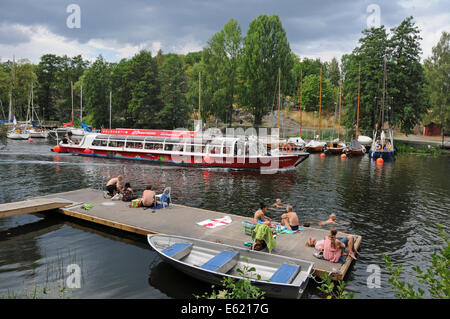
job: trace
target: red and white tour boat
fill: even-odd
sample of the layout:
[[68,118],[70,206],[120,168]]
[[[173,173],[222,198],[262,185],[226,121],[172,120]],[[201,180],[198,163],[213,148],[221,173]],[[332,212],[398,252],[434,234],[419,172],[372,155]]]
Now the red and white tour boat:
[[308,157],[309,153],[303,152],[289,153],[281,152],[277,149],[271,153],[267,151],[267,146],[255,137],[226,137],[201,132],[168,130],[120,129],[102,129],[101,133],[86,133],[78,144],[64,140],[53,148],[53,152],[70,153],[77,155],[94,156],[110,158],[144,160],[180,165],[187,165],[209,167],[219,167],[239,169],[275,169],[291,167],[295,167]]

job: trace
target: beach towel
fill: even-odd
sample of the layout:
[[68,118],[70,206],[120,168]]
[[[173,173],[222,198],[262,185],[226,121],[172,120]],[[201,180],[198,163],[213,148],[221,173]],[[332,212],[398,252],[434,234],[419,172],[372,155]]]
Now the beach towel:
[[229,216],[225,216],[225,217],[217,219],[212,219],[214,220],[208,219],[197,223],[197,224],[204,227],[211,228],[216,228],[216,227],[230,224],[232,221],[231,217]]
[[270,227],[264,224],[257,224],[252,234],[252,240],[264,240],[270,253],[272,250],[276,245],[276,241],[274,237],[273,236],[272,231]]

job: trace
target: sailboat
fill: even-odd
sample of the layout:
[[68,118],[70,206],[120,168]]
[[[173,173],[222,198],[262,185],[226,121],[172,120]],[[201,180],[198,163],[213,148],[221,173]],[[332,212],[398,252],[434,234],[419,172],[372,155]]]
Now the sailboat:
[[394,147],[393,134],[393,128],[384,129],[384,105],[386,90],[386,56],[384,59],[384,72],[383,85],[382,108],[382,114],[381,127],[379,133],[377,129],[374,132],[372,145],[369,151],[369,156],[374,159],[382,158],[384,160],[394,160],[395,158],[396,151]]
[[[49,131],[44,128],[42,128],[41,122],[34,109],[34,94],[33,85],[32,83],[31,90],[31,121],[32,127],[28,129],[31,138],[47,138],[49,135]],[[39,124],[37,126],[34,122],[34,115],[36,115]]]
[[305,146],[306,151],[311,153],[312,152],[323,152],[325,148],[326,144],[326,142],[320,141],[320,137],[321,111],[321,106],[322,86],[322,68],[320,68],[320,79],[319,100],[319,135],[314,137],[315,139],[309,141]]
[[359,64],[358,73],[358,93],[357,114],[357,122],[356,135],[356,139],[354,139],[348,144],[346,149],[346,153],[350,155],[363,155],[366,153],[366,149],[359,141],[359,114],[360,94],[360,66]]
[[53,130],[53,132],[57,137],[57,138],[61,139],[67,134],[70,132],[74,141],[79,141],[84,136],[87,129],[93,130],[88,126],[82,123],[82,117],[83,108],[82,103],[82,86],[80,86],[80,122],[82,127],[80,128],[75,128],[73,127],[74,123],[74,117],[73,94],[73,85],[71,81],[71,89],[72,111],[72,118],[71,122],[67,123],[63,123],[63,127],[60,127]]
[[287,142],[290,146],[291,145],[293,150],[301,150],[301,151],[305,149],[306,142],[303,140],[301,136],[302,132],[302,71],[301,69],[300,78],[300,118],[299,122],[300,128],[298,137],[290,137]]

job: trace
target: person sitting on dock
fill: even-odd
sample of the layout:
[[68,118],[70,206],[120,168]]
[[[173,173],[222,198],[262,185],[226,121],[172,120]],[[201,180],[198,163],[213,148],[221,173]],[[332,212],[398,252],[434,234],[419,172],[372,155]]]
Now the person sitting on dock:
[[156,202],[156,194],[153,190],[151,185],[148,185],[144,191],[143,194],[141,201],[141,205],[140,206],[148,207],[152,207]]
[[293,211],[293,207],[291,205],[287,205],[286,208],[286,213],[281,216],[281,225],[286,226],[286,228],[293,231],[297,231],[299,227],[299,220],[297,214]]
[[[330,232],[330,236],[329,236],[322,240],[317,240],[312,237],[307,240],[305,246],[309,247],[313,247],[317,250],[324,252],[324,259],[329,260],[325,256],[325,241],[331,236],[332,238],[334,235],[335,246],[339,246],[340,255],[337,261],[334,262],[339,261],[340,257],[344,252],[345,247],[348,247],[349,255],[352,259],[357,260],[355,254],[360,254],[354,247],[354,242],[355,240],[353,236],[349,236],[336,238],[337,231],[334,227]],[[330,242],[330,246],[327,251],[327,256],[329,257],[331,246]]]
[[130,183],[126,183],[121,193],[122,193],[122,201],[126,201],[127,202],[132,201],[135,197],[134,192],[130,185]]
[[258,221],[265,222],[271,222],[271,220],[270,218],[265,216],[264,213],[267,209],[267,207],[264,203],[260,203],[260,209],[255,212],[254,216],[254,220],[258,222]]
[[111,196],[112,197],[118,193],[120,193],[122,187],[121,184],[123,177],[124,176],[120,175],[119,176],[112,178],[107,182],[106,187],[107,195]]
[[322,226],[324,225],[331,224],[342,225],[346,225],[350,223],[348,222],[339,222],[335,221],[337,220],[336,214],[332,213],[331,215],[330,213],[329,219],[326,221],[321,221],[317,223]]

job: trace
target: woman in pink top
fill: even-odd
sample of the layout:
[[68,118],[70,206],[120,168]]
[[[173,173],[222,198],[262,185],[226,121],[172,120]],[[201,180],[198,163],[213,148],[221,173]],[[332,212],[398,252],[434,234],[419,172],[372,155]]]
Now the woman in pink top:
[[[349,250],[349,256],[354,259],[357,260],[355,254],[359,254],[359,252],[355,249],[354,244],[355,239],[351,236],[347,236],[339,239],[340,240],[336,239],[335,240],[335,243],[339,242],[343,248],[340,248],[341,252],[341,256],[343,252],[345,247],[347,246]],[[311,237],[307,241],[305,245],[305,246],[309,247],[313,247],[317,250],[320,251],[324,251],[325,249],[325,241],[329,241],[329,246],[327,251],[328,253],[333,249],[331,246],[331,239],[328,237],[322,240],[315,240],[317,239]],[[336,230],[335,229],[334,238],[336,238]],[[325,253],[324,254],[324,258],[326,258]],[[332,236],[333,232],[329,235]]]
[[324,250],[323,257],[327,260],[333,262],[338,262],[345,248],[345,246],[342,242],[337,239],[336,238],[337,231],[335,227],[330,230],[330,235],[325,238],[324,243]]

